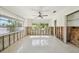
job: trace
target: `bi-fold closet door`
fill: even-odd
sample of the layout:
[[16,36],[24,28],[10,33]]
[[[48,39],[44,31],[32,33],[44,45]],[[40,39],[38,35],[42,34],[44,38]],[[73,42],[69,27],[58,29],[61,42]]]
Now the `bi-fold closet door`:
[[77,11],[71,14],[67,15],[67,41],[70,42],[75,45],[79,47],[79,11]]

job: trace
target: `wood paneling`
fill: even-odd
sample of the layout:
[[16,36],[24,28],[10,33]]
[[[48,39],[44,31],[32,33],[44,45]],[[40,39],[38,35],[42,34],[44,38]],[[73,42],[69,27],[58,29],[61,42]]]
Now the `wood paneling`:
[[26,28],[27,32],[27,35],[53,35],[54,33],[54,28],[53,27],[49,27],[43,30],[41,29],[37,29],[33,30],[32,27],[28,27]]
[[[14,43],[18,40],[22,39],[23,38],[25,34],[24,35],[24,31],[21,31],[12,33],[8,34],[10,33],[0,36],[0,51],[4,50],[5,49]],[[21,33],[21,34],[20,35],[20,33]],[[21,38],[21,36],[22,36],[22,37]]]
[[62,26],[60,31],[61,31],[60,37],[61,35],[61,40],[65,39],[64,38],[63,35],[64,28]]
[[20,41],[20,31],[18,34],[18,38]]
[[14,35],[12,33],[10,36],[10,44],[13,44],[14,42]]
[[68,42],[70,42],[75,45],[79,47],[79,27],[68,27],[68,32],[67,30],[68,35],[67,33],[68,40],[67,38]]
[[55,34],[56,32],[55,36],[61,40],[63,41],[63,27],[56,27],[56,31]]
[[7,48],[9,45],[9,36],[7,35],[5,36],[4,37],[4,48]]
[[54,35],[54,27],[51,27],[51,35]]
[[2,40],[3,42],[3,37],[0,37],[0,52],[3,48],[3,43]]
[[15,43],[17,40],[17,33],[15,33]]

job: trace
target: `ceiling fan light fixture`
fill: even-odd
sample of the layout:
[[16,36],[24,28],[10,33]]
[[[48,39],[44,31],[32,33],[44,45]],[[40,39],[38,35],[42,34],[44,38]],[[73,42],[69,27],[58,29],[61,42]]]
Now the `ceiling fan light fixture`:
[[54,10],[53,13],[56,13],[56,10]]

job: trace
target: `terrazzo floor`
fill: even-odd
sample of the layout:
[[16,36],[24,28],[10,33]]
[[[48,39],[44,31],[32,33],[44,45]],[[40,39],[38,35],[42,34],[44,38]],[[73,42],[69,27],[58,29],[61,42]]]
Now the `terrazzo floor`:
[[61,41],[55,37],[51,36],[30,36],[26,37],[18,41],[14,44],[9,47],[3,51],[1,52],[4,53],[78,53],[79,52],[79,48],[74,46],[75,45],[70,44],[67,44]]

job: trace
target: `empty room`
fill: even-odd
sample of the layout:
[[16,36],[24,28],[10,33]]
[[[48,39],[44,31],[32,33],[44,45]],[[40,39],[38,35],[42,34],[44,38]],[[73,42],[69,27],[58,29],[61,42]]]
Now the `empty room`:
[[79,53],[79,6],[0,6],[0,53]]

